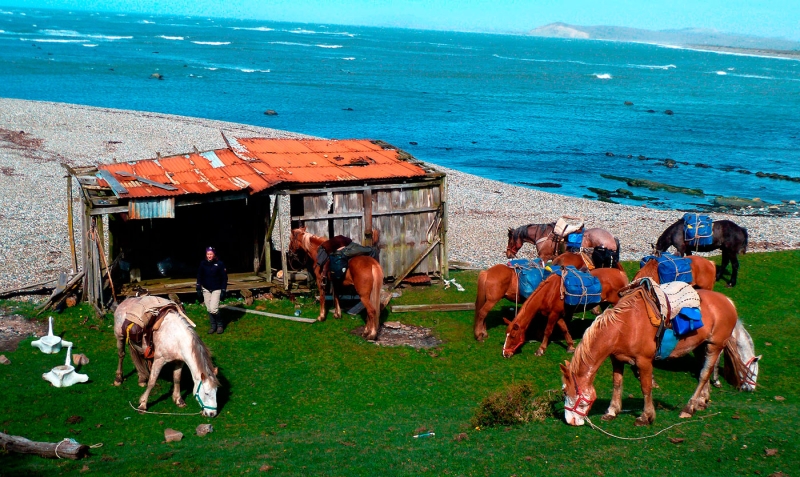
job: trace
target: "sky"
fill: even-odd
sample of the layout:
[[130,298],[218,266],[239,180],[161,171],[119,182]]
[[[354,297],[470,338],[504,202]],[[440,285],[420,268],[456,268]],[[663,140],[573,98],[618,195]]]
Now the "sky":
[[495,32],[524,32],[549,23],[560,22],[577,25],[613,25],[656,30],[695,27],[733,33],[800,40],[800,0],[583,0],[224,0],[0,0],[0,7],[44,8],[125,13],[184,15],[327,24],[358,25],[447,30]]

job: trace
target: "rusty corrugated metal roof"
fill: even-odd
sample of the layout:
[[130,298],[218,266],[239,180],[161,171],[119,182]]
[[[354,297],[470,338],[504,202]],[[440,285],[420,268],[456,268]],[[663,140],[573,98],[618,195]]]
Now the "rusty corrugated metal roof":
[[[247,190],[251,195],[283,182],[306,184],[357,180],[403,178],[426,175],[426,171],[416,164],[401,159],[397,149],[386,149],[370,140],[331,140],[246,138],[235,140],[236,150],[225,149],[131,162],[97,166],[113,173],[115,178],[129,191],[120,198],[168,197],[189,194],[204,194],[213,192]],[[164,184],[164,188],[146,183],[143,179]],[[108,185],[101,178],[100,185]]]

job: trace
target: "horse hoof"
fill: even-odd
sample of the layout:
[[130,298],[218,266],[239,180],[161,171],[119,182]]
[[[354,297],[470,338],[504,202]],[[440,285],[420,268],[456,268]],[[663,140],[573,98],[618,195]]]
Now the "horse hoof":
[[711,384],[716,388],[721,388],[721,382],[718,380],[711,382]]
[[184,400],[183,399],[179,399],[181,400],[176,401],[176,406],[180,408],[182,408],[186,407],[186,404]]
[[540,348],[535,352],[535,356],[540,356],[544,355],[545,351],[545,349]]
[[732,288],[736,285],[734,284],[728,283],[727,285],[726,283],[726,288]]
[[693,416],[693,412],[684,408],[679,415],[679,418],[683,419],[690,418]]
[[608,413],[601,416],[601,420],[606,422],[611,421],[617,418],[617,415]]
[[140,387],[145,387],[147,386],[147,382],[139,382],[138,385]]
[[573,346],[571,346],[565,351],[569,354],[574,354],[575,352],[575,347]]
[[118,379],[113,382],[114,387],[115,386],[120,386],[122,384],[122,380]]
[[318,322],[324,322],[326,319],[326,317],[324,316],[319,316],[317,319]]
[[635,426],[639,427],[642,426],[647,426],[651,424],[651,422],[648,418],[644,416],[641,416],[635,420]]

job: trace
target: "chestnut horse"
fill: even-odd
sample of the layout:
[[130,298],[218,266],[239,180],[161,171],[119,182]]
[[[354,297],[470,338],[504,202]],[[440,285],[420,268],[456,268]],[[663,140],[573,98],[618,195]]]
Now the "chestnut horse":
[[[577,309],[589,307],[584,305],[573,306],[565,305],[561,292],[562,284],[562,277],[554,273],[544,281],[526,301],[513,321],[506,320],[508,325],[506,337],[502,352],[504,357],[511,358],[524,343],[527,329],[536,315],[540,313],[548,318],[541,344],[534,355],[541,356],[546,351],[553,328],[557,322],[564,333],[568,348],[567,353],[575,352],[574,343],[566,325]],[[627,275],[622,271],[614,268],[598,268],[588,272],[600,280],[602,286],[601,299],[603,304],[616,304],[619,300],[619,290],[628,285]]]
[[727,286],[732,287],[736,285],[738,274],[739,264],[737,254],[745,254],[748,246],[748,233],[746,228],[741,227],[729,220],[714,221],[712,227],[712,244],[708,245],[692,247],[685,242],[684,235],[684,221],[682,217],[666,229],[657,240],[655,247],[657,251],[666,252],[670,246],[674,246],[679,256],[690,255],[694,252],[706,252],[720,249],[722,253],[722,260],[721,265],[717,270],[715,280],[719,280],[726,269],[729,262],[731,263],[731,279]]
[[[689,284],[694,287],[708,290],[712,290],[715,282],[716,267],[714,263],[704,257],[694,255],[686,257],[690,260],[692,275],[692,282]],[[647,277],[651,278],[656,283],[660,283],[657,269],[659,264],[654,258],[647,261],[645,265],[638,271],[633,280],[634,281],[640,278]]]
[[[366,326],[362,336],[368,340],[376,340],[379,331],[381,304],[380,299],[384,276],[383,271],[378,261],[369,256],[361,255],[349,259],[346,273],[341,285],[345,286],[352,285],[358,294],[367,312]],[[317,261],[317,253],[319,249],[329,239],[308,233],[304,227],[292,229],[289,251],[295,253],[299,250],[305,251],[309,260],[313,263],[313,268],[320,295],[320,313],[317,320],[324,321],[326,317],[326,308],[324,278],[331,282],[329,269],[322,270]],[[338,285],[332,283],[332,293],[334,301],[334,318],[341,318],[341,310],[339,300]],[[346,237],[335,237],[342,244],[347,244]]]
[[[553,259],[558,253],[558,247],[563,238],[559,237],[553,233],[555,222],[544,224],[531,224],[514,229],[508,228],[508,241],[506,255],[509,259],[514,258],[525,243],[533,243],[538,255],[544,262]],[[619,242],[610,232],[599,228],[584,229],[581,247],[585,248],[604,247],[610,251],[619,251]]]
[[[518,293],[518,276],[515,269],[505,264],[498,264],[480,273],[478,280],[474,322],[474,335],[476,340],[483,341],[488,335],[485,323],[485,319],[493,307],[503,298],[515,303],[525,300]],[[585,265],[582,256],[577,253],[567,252],[559,256],[553,261],[554,265],[566,266],[571,265],[579,269]]]
[[[636,425],[649,425],[655,421],[655,410],[652,397],[653,364],[656,354],[656,329],[648,318],[645,301],[640,293],[632,293],[622,298],[615,308],[604,311],[586,331],[571,362],[560,365],[562,374],[565,397],[565,420],[569,425],[581,426],[597,396],[593,383],[602,362],[610,355],[613,369],[613,393],[609,408],[601,419],[612,420],[622,411],[622,387],[624,364],[628,363],[639,368],[641,389],[644,397],[644,412],[636,420]],[[709,378],[723,348],[731,346],[730,338],[738,319],[736,309],[732,301],[721,293],[702,289],[697,290],[700,300],[704,326],[679,338],[670,358],[680,357],[700,347],[705,346],[705,361],[699,375],[699,383],[688,403],[681,412],[680,418],[691,417],[695,411],[707,407],[710,393]]]

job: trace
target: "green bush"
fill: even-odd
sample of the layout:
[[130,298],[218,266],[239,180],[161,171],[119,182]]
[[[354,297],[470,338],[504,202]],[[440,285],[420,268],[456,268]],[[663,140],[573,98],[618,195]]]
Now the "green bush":
[[471,426],[476,427],[487,427],[544,421],[546,417],[553,414],[553,402],[551,398],[552,392],[539,393],[530,383],[512,384],[504,389],[491,394],[485,398],[471,419]]

